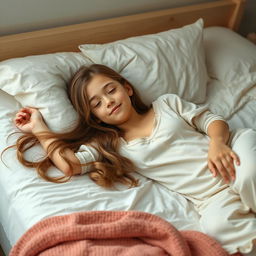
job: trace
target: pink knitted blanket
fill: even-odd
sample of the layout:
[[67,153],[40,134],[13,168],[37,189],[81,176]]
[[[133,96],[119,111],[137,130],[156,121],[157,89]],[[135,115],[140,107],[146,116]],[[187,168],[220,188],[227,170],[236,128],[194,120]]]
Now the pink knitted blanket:
[[216,241],[206,235],[196,231],[179,231],[169,223],[158,216],[143,212],[135,211],[92,211],[90,212],[80,212],[62,216],[51,217],[41,221],[28,230],[19,240],[10,252],[10,256],[83,256],[87,255],[92,256],[111,256],[115,255],[130,256],[157,256],[164,256],[168,255],[183,256],[226,256],[228,255]]

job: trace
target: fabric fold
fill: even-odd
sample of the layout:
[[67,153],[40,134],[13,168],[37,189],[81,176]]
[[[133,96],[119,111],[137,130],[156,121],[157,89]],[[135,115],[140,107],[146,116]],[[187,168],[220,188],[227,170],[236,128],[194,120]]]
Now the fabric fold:
[[171,224],[159,217],[145,212],[135,211],[91,211],[89,212],[81,212],[60,216],[56,216],[45,219],[39,222],[29,229],[19,240],[10,252],[10,256],[56,256],[60,255],[65,256],[71,255],[73,256],[88,255],[92,256],[101,255],[123,255],[127,256],[134,255],[152,255],[164,256],[168,255],[191,256],[226,256],[228,255],[218,242],[206,235],[200,232],[191,230],[185,231],[179,231]]

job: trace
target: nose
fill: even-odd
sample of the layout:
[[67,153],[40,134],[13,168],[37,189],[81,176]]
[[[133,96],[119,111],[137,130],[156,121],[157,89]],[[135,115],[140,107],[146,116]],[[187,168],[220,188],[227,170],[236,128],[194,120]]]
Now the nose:
[[112,106],[114,103],[114,99],[113,99],[110,97],[106,97],[105,101],[108,108]]

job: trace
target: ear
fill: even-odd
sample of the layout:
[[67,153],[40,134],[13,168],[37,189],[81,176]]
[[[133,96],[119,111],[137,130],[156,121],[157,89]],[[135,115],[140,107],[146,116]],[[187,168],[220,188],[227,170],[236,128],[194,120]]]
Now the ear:
[[127,83],[125,83],[124,86],[126,90],[128,95],[131,96],[133,95],[133,90],[131,86]]

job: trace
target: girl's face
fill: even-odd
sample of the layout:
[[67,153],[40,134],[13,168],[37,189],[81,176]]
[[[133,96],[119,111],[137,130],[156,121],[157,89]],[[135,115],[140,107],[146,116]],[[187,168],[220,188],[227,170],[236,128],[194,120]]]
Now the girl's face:
[[105,123],[118,126],[126,122],[130,117],[132,113],[133,109],[131,102],[130,97],[133,93],[132,88],[127,84],[123,85],[116,81],[104,75],[97,74],[93,76],[91,82],[87,86],[86,90],[90,105],[91,112],[101,121]]

